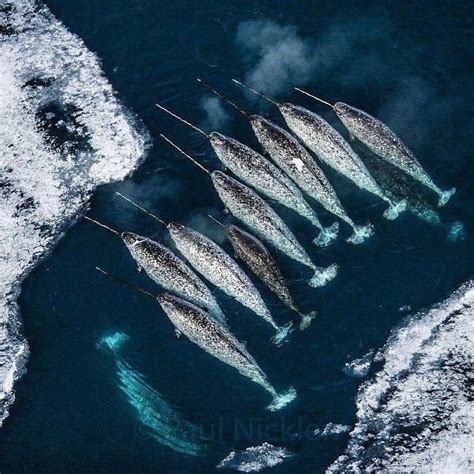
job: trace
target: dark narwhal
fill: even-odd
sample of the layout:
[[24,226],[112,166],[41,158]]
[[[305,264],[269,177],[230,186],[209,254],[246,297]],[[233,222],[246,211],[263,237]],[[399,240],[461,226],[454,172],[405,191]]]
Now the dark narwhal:
[[413,154],[394,132],[389,127],[379,120],[365,112],[342,102],[338,102],[333,105],[323,100],[300,89],[296,88],[299,91],[331,107],[345,126],[352,136],[357,138],[376,154],[411,176],[438,194],[439,198],[438,204],[439,208],[447,203],[457,189],[453,188],[447,191],[443,191],[433,182],[431,178]]
[[300,315],[302,319],[300,323],[300,329],[303,330],[310,326],[312,320],[317,316],[317,311],[313,311],[304,315],[297,306],[292,297],[287,286],[284,278],[275,260],[271,254],[261,241],[249,233],[235,225],[224,225],[212,216],[208,216],[224,228],[227,237],[233,248],[236,257],[244,262],[249,268],[282,302]]

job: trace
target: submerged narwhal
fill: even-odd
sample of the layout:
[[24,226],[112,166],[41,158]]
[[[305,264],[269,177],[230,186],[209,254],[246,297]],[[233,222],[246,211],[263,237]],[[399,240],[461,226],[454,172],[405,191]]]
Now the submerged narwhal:
[[275,344],[280,344],[290,332],[291,322],[283,326],[277,325],[259,292],[245,273],[231,257],[217,244],[202,234],[176,222],[166,223],[152,214],[123,195],[118,195],[156,219],[166,226],[173,241],[179,251],[197,272],[213,284],[261,317],[275,329],[276,334],[273,340]]
[[348,224],[353,228],[353,234],[346,240],[355,244],[361,243],[373,234],[373,228],[370,224],[363,226],[356,225],[348,215],[341,203],[333,187],[327,179],[323,172],[309,153],[295,137],[279,126],[257,114],[250,115],[211,86],[202,81],[197,80],[224,101],[233,107],[248,119],[259,142],[272,159],[306,194],[317,201],[327,210]]
[[120,233],[108,226],[85,215],[86,219],[112,232],[121,237],[131,255],[141,269],[142,267],[149,277],[164,289],[188,300],[201,307],[208,309],[210,313],[219,323],[226,325],[226,319],[216,300],[207,286],[190,267],[166,247],[151,239],[129,232]]
[[352,136],[357,138],[376,154],[411,176],[438,194],[438,206],[441,207],[447,203],[452,195],[456,192],[455,188],[443,192],[433,181],[413,154],[397,135],[386,125],[379,120],[365,112],[342,102],[337,102],[333,105],[323,100],[300,89],[296,88],[299,91],[331,107],[337,115]]
[[301,316],[300,329],[303,330],[310,326],[312,320],[317,316],[317,310],[304,314],[299,309],[293,299],[283,276],[275,260],[271,254],[261,241],[249,233],[235,225],[224,225],[212,216],[208,216],[224,228],[227,237],[233,248],[236,257],[244,262],[250,269],[283,303]]
[[248,187],[220,171],[211,172],[195,160],[165,136],[160,135],[181,153],[210,175],[214,186],[221,200],[233,215],[254,231],[263,239],[268,241],[287,256],[312,269],[314,273],[308,284],[313,287],[323,286],[337,275],[338,264],[332,264],[325,268],[316,266],[311,260],[309,256],[288,227],[278,215],[264,200]]
[[161,105],[156,103],[159,108],[192,128],[208,138],[219,160],[238,177],[264,195],[293,210],[309,221],[321,231],[318,237],[314,239],[314,243],[320,246],[326,246],[337,237],[338,229],[337,222],[327,228],[323,227],[314,211],[304,198],[299,188],[278,168],[256,151],[234,139],[217,132],[207,133]]
[[218,324],[208,313],[191,303],[167,293],[156,295],[135,286],[120,278],[101,269],[96,268],[106,275],[118,280],[157,300],[175,328],[175,332],[178,337],[182,334],[202,349],[214,357],[237,370],[241,374],[261,386],[272,395],[273,401],[266,408],[272,411],[279,410],[296,398],[296,391],[292,387],[286,392],[278,394],[260,367],[244,346],[224,327]]
[[301,141],[325,163],[355,183],[358,187],[371,193],[388,203],[390,207],[382,214],[388,219],[396,219],[400,213],[406,209],[406,201],[394,202],[388,197],[384,193],[373,178],[359,157],[352,149],[345,139],[327,122],[320,116],[302,107],[288,103],[279,103],[263,95],[257,91],[234,79],[233,81],[259,95],[277,106],[289,128],[299,137]]

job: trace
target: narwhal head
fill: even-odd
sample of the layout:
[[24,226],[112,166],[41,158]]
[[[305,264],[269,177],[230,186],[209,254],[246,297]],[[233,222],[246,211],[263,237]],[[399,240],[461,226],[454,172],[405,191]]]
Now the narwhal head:
[[272,124],[260,115],[251,115],[249,118],[250,123],[257,137],[263,134],[267,134],[272,131]]
[[228,142],[228,138],[223,135],[217,132],[211,132],[209,135],[209,139],[211,144],[214,149],[219,148],[225,147]]
[[137,234],[130,232],[122,232],[120,236],[127,247],[134,246],[138,244],[139,242],[144,240],[145,238],[140,236]]
[[226,194],[232,192],[238,188],[240,183],[239,183],[234,179],[224,173],[220,171],[214,171],[211,176],[214,186],[218,192],[222,191]]
[[344,117],[351,118],[357,115],[358,110],[342,102],[336,102],[333,108],[336,113],[339,117]]
[[130,253],[140,266],[145,265],[151,260],[154,260],[163,253],[164,247],[160,244],[146,237],[130,232],[122,232],[121,237]]
[[172,238],[181,236],[182,235],[186,232],[186,227],[183,225],[179,223],[175,222],[170,222],[167,226],[168,231],[169,231]]

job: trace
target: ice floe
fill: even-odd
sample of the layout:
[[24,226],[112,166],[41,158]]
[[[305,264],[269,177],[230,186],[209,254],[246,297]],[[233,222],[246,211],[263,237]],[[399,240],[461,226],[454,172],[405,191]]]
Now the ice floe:
[[357,422],[346,451],[328,468],[329,472],[435,472],[464,473],[471,472],[474,464],[474,427],[472,386],[474,351],[474,281],[468,281],[455,291],[443,302],[410,318],[404,326],[394,331],[380,354],[384,364],[382,369],[374,378],[361,386],[357,401]]
[[149,141],[148,135],[133,116],[119,103],[110,84],[104,76],[97,57],[87,49],[82,40],[68,31],[43,5],[30,0],[0,3],[0,115],[2,119],[0,125],[0,425],[8,413],[8,407],[13,400],[13,384],[24,368],[28,353],[28,346],[21,333],[17,300],[21,282],[86,206],[88,197],[97,185],[121,179],[136,168],[145,155]]

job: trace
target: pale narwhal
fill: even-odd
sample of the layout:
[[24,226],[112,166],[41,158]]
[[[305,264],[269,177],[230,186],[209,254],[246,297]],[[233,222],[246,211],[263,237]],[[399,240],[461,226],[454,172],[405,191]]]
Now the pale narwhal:
[[292,322],[282,326],[277,325],[259,292],[250,279],[234,260],[219,246],[213,241],[202,234],[181,224],[174,222],[166,224],[160,219],[142,207],[123,195],[118,195],[159,221],[166,226],[173,241],[179,251],[197,272],[206,279],[243,305],[251,310],[274,328],[276,332],[273,340],[276,345],[281,344],[291,330]]
[[202,349],[224,363],[234,368],[242,375],[261,386],[270,393],[273,399],[266,409],[276,411],[282,408],[296,398],[296,391],[292,387],[286,392],[278,393],[268,380],[265,374],[243,344],[238,341],[226,328],[216,322],[208,313],[197,306],[176,296],[166,293],[155,295],[97,267],[99,271],[106,275],[118,280],[157,300],[175,328],[176,334],[179,338],[182,334]]
[[85,215],[86,219],[101,227],[106,229],[120,237],[126,246],[139,268],[143,269],[152,280],[164,289],[190,301],[203,308],[208,309],[210,314],[221,324],[227,326],[226,319],[220,307],[209,289],[190,267],[165,246],[146,237],[130,232],[119,232],[104,224]]
[[388,203],[389,207],[383,214],[385,218],[392,220],[398,217],[399,213],[406,209],[406,201],[394,202],[388,197],[378,185],[369,172],[360,158],[352,149],[345,139],[327,122],[320,116],[302,107],[289,103],[279,103],[234,79],[233,81],[259,95],[277,106],[290,130],[312,151],[325,163],[349,179],[360,188],[373,194]]
[[277,165],[309,196],[320,203],[324,208],[351,226],[354,233],[346,240],[355,244],[361,243],[373,234],[373,226],[369,224],[362,226],[356,225],[344,209],[334,189],[319,166],[309,153],[293,135],[264,117],[256,114],[249,114],[204,81],[198,79],[199,82],[248,119],[256,137],[263,148]]
[[438,205],[440,208],[447,203],[456,190],[455,188],[443,192],[433,181],[414,155],[402,141],[389,127],[379,120],[365,112],[342,102],[336,102],[334,105],[319,98],[300,89],[296,88],[299,91],[331,107],[353,137],[357,138],[376,154],[411,176],[435,192],[439,196]]
[[313,263],[309,256],[288,227],[273,209],[259,196],[253,190],[221,171],[210,171],[185,152],[165,136],[161,134],[163,138],[185,156],[193,162],[205,172],[210,175],[214,186],[221,200],[233,215],[254,231],[263,239],[268,241],[278,249],[289,257],[308,267],[314,272],[308,284],[313,287],[323,286],[337,275],[338,268],[337,264],[332,264],[325,268],[317,266]]
[[257,277],[287,306],[300,315],[301,319],[300,328],[302,330],[306,329],[317,315],[317,311],[312,311],[306,314],[302,313],[292,298],[284,277],[275,260],[271,254],[261,241],[249,233],[235,225],[225,225],[212,216],[208,216],[224,228],[226,235],[234,250],[236,258],[242,260]]
[[202,130],[163,106],[156,104],[159,108],[208,138],[214,151],[221,162],[235,175],[264,195],[288,208],[293,210],[303,217],[320,230],[320,234],[313,240],[315,244],[323,247],[328,245],[337,237],[339,224],[335,223],[327,228],[323,227],[315,212],[305,199],[300,190],[290,178],[278,168],[256,151],[236,140],[217,132],[212,132],[208,134]]

